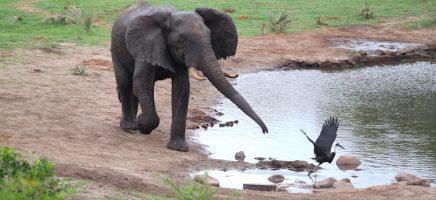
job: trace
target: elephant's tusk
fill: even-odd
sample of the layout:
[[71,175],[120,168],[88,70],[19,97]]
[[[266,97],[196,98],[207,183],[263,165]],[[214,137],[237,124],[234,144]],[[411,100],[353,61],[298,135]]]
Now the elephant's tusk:
[[231,74],[225,71],[224,72],[225,76],[229,78],[236,78],[240,75],[236,74]]
[[189,67],[189,72],[190,76],[191,76],[197,80],[203,81],[201,80],[206,80],[206,79],[202,74],[201,76],[198,72],[198,70],[197,70],[193,67]]

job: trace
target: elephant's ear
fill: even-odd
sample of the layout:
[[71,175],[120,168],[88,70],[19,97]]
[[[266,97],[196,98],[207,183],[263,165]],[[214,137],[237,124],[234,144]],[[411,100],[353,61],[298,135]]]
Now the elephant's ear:
[[194,11],[198,14],[203,18],[206,25],[211,31],[211,43],[217,59],[221,59],[221,58],[225,59],[231,56],[235,56],[238,40],[236,27],[231,17],[225,13],[213,9],[207,8],[198,8]]
[[167,45],[162,28],[168,18],[171,14],[168,12],[160,12],[150,16],[139,16],[132,20],[132,22],[128,25],[126,33],[126,46],[129,52],[133,55],[135,59],[140,59],[150,64],[160,66],[173,72],[175,72],[174,66]]

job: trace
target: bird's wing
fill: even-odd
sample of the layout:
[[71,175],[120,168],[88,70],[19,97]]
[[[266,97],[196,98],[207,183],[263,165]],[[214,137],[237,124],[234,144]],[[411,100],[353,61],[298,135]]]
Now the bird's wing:
[[334,117],[331,117],[325,121],[322,128],[321,132],[315,143],[322,150],[324,154],[329,155],[331,151],[332,144],[333,144],[337,136],[337,132],[339,124],[338,120]]
[[300,130],[307,138],[314,146],[314,154],[316,155],[320,155],[318,154],[322,153],[321,149],[312,139],[308,137],[304,130],[300,129]]

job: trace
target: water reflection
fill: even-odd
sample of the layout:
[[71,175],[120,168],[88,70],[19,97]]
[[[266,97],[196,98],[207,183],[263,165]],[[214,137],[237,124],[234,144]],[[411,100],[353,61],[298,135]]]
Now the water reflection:
[[356,188],[391,183],[398,172],[410,172],[425,178],[436,179],[436,64],[425,62],[414,63],[395,66],[387,66],[338,71],[300,70],[264,72],[242,76],[235,82],[235,86],[267,124],[271,134],[263,134],[258,126],[229,101],[225,100],[216,108],[226,114],[218,118],[223,121],[239,119],[239,124],[231,128],[221,128],[215,127],[198,134],[200,143],[207,144],[212,158],[233,160],[235,151],[244,151],[247,157],[246,161],[255,162],[254,157],[260,156],[286,160],[304,160],[314,162],[308,158],[313,156],[312,146],[298,130],[304,128],[310,137],[316,138],[320,131],[323,121],[330,116],[338,116],[341,123],[336,141],[345,146],[345,150],[338,149],[337,157],[343,154],[354,154],[362,160],[361,171],[341,171],[334,165],[322,164],[326,169],[319,172],[320,178],[332,176],[338,179],[349,177]]

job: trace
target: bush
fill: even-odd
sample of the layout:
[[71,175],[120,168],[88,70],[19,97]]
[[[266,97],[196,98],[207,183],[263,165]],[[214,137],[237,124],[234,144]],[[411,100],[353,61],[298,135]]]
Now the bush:
[[33,165],[29,165],[28,161],[24,160],[20,154],[16,153],[13,149],[7,148],[0,148],[0,199],[6,199],[10,200],[19,199],[33,199],[37,200],[42,199],[63,199],[67,187],[62,184],[60,180],[53,176],[54,164],[50,161],[44,158],[35,161]]
[[288,19],[288,13],[286,12],[281,12],[279,16],[278,17],[274,19],[273,15],[270,15],[269,19],[270,23],[270,28],[273,33],[282,33],[286,31],[291,20]]
[[373,12],[369,9],[368,4],[367,0],[366,2],[365,0],[365,5],[361,10],[361,16],[365,17],[363,18],[367,20],[373,18]]
[[64,9],[63,13],[57,16],[51,16],[47,18],[46,18],[45,22],[51,24],[59,24],[63,25],[72,24],[81,24],[84,20],[84,12],[78,7],[71,5],[66,5]]

